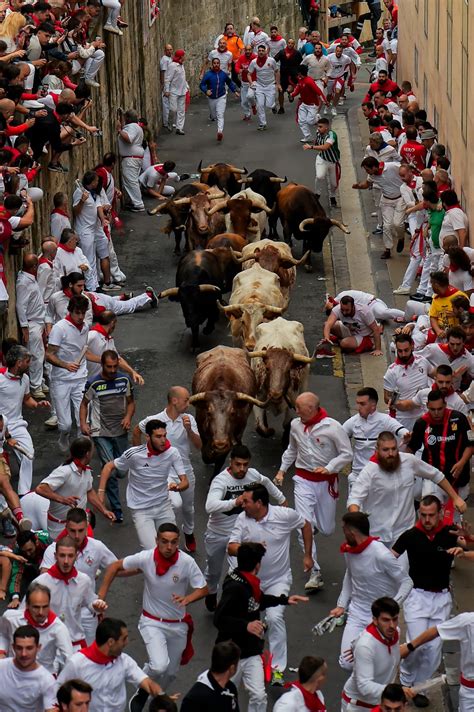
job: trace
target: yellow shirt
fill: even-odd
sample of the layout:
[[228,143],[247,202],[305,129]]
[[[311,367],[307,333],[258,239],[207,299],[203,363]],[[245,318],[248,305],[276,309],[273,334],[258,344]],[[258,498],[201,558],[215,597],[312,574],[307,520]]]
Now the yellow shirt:
[[442,330],[445,330],[453,326],[459,325],[459,320],[454,315],[452,309],[452,301],[454,297],[463,296],[468,298],[465,293],[453,287],[449,287],[447,295],[443,297],[436,295],[434,295],[430,309],[429,316],[437,319],[439,325]]

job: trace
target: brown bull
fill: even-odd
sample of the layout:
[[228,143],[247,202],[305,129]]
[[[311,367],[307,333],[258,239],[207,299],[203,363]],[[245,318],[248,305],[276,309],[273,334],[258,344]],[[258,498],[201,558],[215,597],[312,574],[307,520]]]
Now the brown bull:
[[250,241],[260,240],[262,235],[265,231],[267,216],[271,211],[267,206],[263,197],[248,189],[246,191],[242,191],[234,197],[218,201],[212,208],[210,214],[211,215],[218,211],[222,211],[226,216],[226,228],[231,231],[244,237]]
[[182,206],[189,205],[189,212],[186,224],[186,243],[188,249],[205,248],[210,237],[220,233],[225,229],[225,222],[223,216],[219,213],[210,214],[213,201],[222,198],[223,192],[216,193],[204,192],[190,197],[186,197],[175,201],[175,205]]
[[241,169],[236,167],[231,164],[221,163],[217,163],[211,164],[205,168],[202,168],[202,160],[197,168],[201,175],[200,179],[202,183],[212,186],[216,186],[222,190],[225,190],[229,195],[233,195],[241,189],[238,181],[242,175],[248,173],[245,168]]
[[223,291],[226,292],[230,291],[232,287],[232,281],[241,268],[239,264],[235,262],[233,255],[233,251],[241,251],[247,243],[245,239],[239,235],[231,233],[222,233],[211,238],[207,245],[206,251],[211,251],[218,259],[221,269],[223,277]]

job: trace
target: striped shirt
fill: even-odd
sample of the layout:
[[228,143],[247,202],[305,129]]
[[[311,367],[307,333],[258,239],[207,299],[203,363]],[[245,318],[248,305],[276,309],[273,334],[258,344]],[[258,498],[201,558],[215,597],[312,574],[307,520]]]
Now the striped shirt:
[[340,160],[340,152],[338,146],[338,141],[337,134],[332,130],[325,134],[322,134],[318,131],[316,135],[314,143],[319,146],[323,145],[327,143],[330,144],[330,148],[322,151],[318,151],[318,155],[326,161],[333,163],[338,163]]
[[127,433],[121,424],[127,408],[127,399],[133,395],[133,388],[129,377],[125,374],[119,372],[113,379],[105,379],[100,373],[87,381],[84,393],[85,400],[90,403],[89,418],[92,437],[119,437]]

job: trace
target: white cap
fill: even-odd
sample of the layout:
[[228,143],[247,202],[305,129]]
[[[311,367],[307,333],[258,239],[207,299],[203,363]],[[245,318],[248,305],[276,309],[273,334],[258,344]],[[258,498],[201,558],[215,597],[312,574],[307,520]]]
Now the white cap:
[[342,33],[343,35],[347,34],[350,35],[351,33],[351,29],[349,28],[345,28]]

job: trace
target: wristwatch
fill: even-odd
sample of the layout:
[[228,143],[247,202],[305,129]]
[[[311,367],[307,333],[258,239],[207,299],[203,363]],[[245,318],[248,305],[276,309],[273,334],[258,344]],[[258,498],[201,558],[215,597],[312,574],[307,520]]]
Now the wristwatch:
[[406,644],[408,649],[410,653],[415,651],[416,648],[415,647],[412,643],[413,642],[409,642]]

